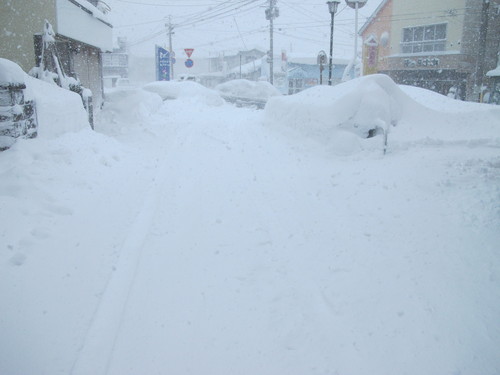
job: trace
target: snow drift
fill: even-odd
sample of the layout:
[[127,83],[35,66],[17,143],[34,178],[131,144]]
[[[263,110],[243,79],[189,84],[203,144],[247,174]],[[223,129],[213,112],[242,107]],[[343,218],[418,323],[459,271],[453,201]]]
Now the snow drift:
[[[302,135],[324,143],[335,152],[350,153],[374,144],[365,138],[378,134],[386,134],[389,139],[388,143],[396,141],[402,142],[429,141],[464,141],[479,140],[500,143],[500,108],[487,105],[458,102],[427,90],[398,86],[387,75],[370,75],[332,87],[326,86],[317,86],[292,96],[274,97],[269,100],[265,108],[266,122],[269,126],[295,131]],[[456,110],[457,106],[461,107],[460,111]]]

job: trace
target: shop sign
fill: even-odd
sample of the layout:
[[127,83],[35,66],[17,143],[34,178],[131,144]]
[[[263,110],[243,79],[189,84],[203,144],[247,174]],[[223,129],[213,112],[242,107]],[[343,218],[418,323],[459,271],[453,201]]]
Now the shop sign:
[[422,58],[412,59],[406,58],[408,59],[404,59],[404,66],[407,67],[411,68],[420,67],[436,67],[440,65],[440,59],[438,58]]

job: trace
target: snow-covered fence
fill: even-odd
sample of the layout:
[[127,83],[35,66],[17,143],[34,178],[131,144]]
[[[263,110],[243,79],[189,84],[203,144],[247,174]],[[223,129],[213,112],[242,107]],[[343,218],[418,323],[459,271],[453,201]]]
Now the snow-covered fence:
[[26,90],[26,86],[24,82],[18,82],[21,80],[11,78],[12,82],[7,82],[5,77],[0,77],[5,79],[1,79],[0,86],[0,152],[10,147],[18,137],[29,138],[33,138],[37,136],[37,123],[35,103],[27,94]]

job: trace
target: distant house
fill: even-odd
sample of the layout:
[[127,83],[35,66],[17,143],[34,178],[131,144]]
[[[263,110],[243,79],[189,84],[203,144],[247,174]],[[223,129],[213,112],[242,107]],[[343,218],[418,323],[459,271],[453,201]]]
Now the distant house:
[[486,74],[497,66],[497,54],[500,41],[500,0],[422,0],[418,1],[396,0],[384,0],[360,30],[363,41],[363,74],[386,73],[398,83],[422,87],[447,95],[448,94],[471,101],[483,101],[486,87],[491,86],[494,80]]
[[243,66],[261,59],[266,53],[256,49],[244,51],[238,51],[237,53],[227,54],[221,54],[216,57],[210,57],[209,70],[210,73],[219,72],[235,71],[241,66]]
[[16,62],[26,73],[39,64],[42,47],[41,36],[44,29],[44,22],[48,19],[56,34],[56,43],[60,59],[66,75],[79,79],[82,85],[92,91],[94,106],[99,106],[103,98],[102,61],[101,52],[112,51],[112,27],[105,14],[109,9],[101,0],[23,0],[21,1],[0,1],[0,24],[2,28],[0,35],[0,56]]
[[[316,62],[315,64],[313,57],[308,59],[295,59],[301,61],[309,61],[309,63],[288,62],[287,67],[288,94],[294,94],[306,89],[320,84],[320,82],[324,85],[328,85],[329,66],[325,65],[322,74],[320,74],[320,67]],[[347,65],[347,60],[339,59],[334,59],[332,73],[332,84],[335,85],[340,83],[345,69]]]

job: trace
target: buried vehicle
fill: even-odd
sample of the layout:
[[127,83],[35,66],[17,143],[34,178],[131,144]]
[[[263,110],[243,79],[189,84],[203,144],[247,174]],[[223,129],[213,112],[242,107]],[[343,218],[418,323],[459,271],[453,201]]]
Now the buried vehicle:
[[[406,144],[418,142],[433,142],[433,140],[446,140],[452,142],[471,142],[470,136],[471,132],[479,140],[491,139],[491,134],[500,134],[499,124],[500,108],[487,104],[459,102],[428,90],[398,85],[388,76],[378,74],[361,77],[335,86],[317,86],[303,91],[295,95],[270,98],[265,109],[266,124],[270,127],[278,127],[281,131],[294,132],[323,145],[332,152],[340,154],[349,154],[364,149],[381,148],[385,151],[391,146],[391,142]],[[477,121],[478,116],[488,119],[478,126]],[[444,124],[454,124],[453,132]]]
[[255,106],[260,109],[264,108],[269,98],[275,96],[282,96],[281,92],[268,82],[262,81],[251,81],[244,79],[236,79],[217,85],[215,88],[225,100],[238,106]]

